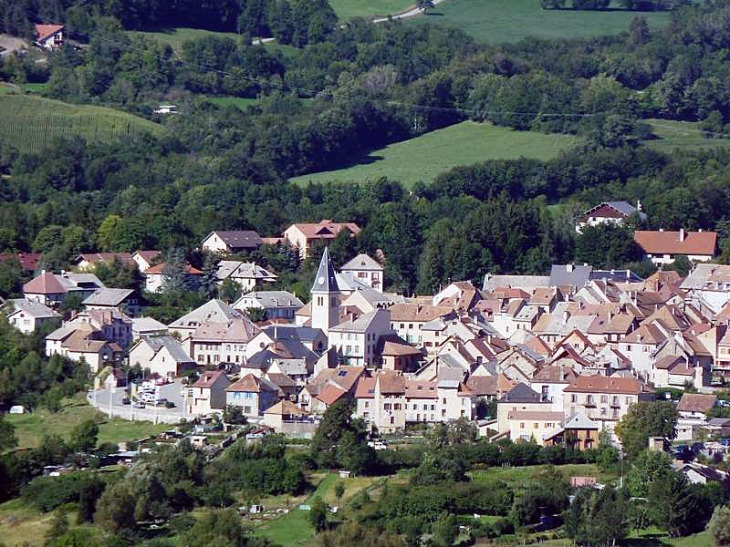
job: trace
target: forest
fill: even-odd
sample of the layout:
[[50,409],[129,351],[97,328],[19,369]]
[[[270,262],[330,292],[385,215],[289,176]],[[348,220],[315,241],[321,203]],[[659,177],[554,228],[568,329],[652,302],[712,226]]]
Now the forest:
[[[25,5],[24,18],[55,8],[86,48],[66,47],[51,55],[47,66],[14,56],[4,57],[0,76],[10,82],[47,82],[44,95],[67,102],[104,104],[157,122],[166,130],[158,136],[132,136],[108,143],[62,138],[40,154],[22,153],[7,142],[0,143],[0,251],[43,251],[46,265],[62,268],[76,253],[87,250],[192,249],[213,229],[254,229],[264,236],[278,235],[292,222],[327,218],[357,222],[364,231],[340,253],[384,251],[389,288],[409,293],[430,291],[452,278],[480,281],[487,272],[545,273],[552,264],[574,260],[605,268],[631,267],[644,274],[652,271],[630,240],[634,224],[625,230],[597,229],[576,237],[572,224],[582,211],[603,200],[642,201],[649,228],[718,230],[722,252],[728,247],[728,160],[722,149],[679,150],[669,154],[652,149],[648,118],[697,122],[708,143],[726,134],[730,113],[726,56],[730,40],[730,2],[720,0],[699,5],[675,7],[669,27],[651,31],[640,15],[622,35],[591,39],[529,40],[507,45],[479,45],[458,30],[431,25],[411,26],[395,21],[376,26],[359,20],[338,28],[334,22],[317,43],[299,42],[291,52],[249,43],[259,31],[243,32],[239,41],[213,36],[186,42],[179,53],[152,40],[126,33],[136,26],[120,14],[73,3],[12,3],[3,5],[4,22]],[[338,167],[350,157],[470,118],[519,130],[580,135],[582,144],[550,161],[502,160],[455,168],[408,191],[396,180],[384,179],[360,185],[346,183],[294,186],[288,177]],[[277,261],[275,249],[257,258],[283,275],[282,284],[306,284],[309,269],[296,261]],[[216,105],[207,99],[217,96],[256,98],[247,108]],[[181,114],[162,118],[152,112],[161,101],[178,103]],[[74,31],[73,16],[85,15],[83,30]],[[134,11],[135,2],[118,2],[119,9]]]

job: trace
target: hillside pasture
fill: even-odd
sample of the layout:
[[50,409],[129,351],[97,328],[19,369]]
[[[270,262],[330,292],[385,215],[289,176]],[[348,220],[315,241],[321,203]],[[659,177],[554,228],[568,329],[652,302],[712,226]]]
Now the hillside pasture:
[[332,0],[329,2],[341,20],[345,21],[350,20],[356,17],[362,17],[369,19],[379,16],[385,16],[397,14],[406,10],[416,3],[411,0]]
[[112,141],[122,137],[137,136],[147,133],[159,136],[166,131],[162,126],[136,116],[105,107],[86,105],[74,105],[34,96],[0,93],[0,141],[7,142],[23,152],[37,153],[48,147],[55,138],[78,135],[89,141]]
[[309,182],[366,182],[385,177],[402,182],[406,187],[411,187],[418,181],[428,183],[441,173],[457,166],[468,165],[494,159],[515,159],[523,157],[547,160],[557,156],[560,152],[581,143],[580,139],[575,136],[516,131],[507,128],[467,121],[449,127],[431,132],[413,139],[393,144],[356,159],[351,166],[337,170],[304,175],[291,179],[296,183],[305,185]]
[[510,43],[534,36],[547,39],[589,37],[612,35],[628,30],[632,19],[638,15],[644,16],[651,28],[658,28],[669,23],[670,14],[665,12],[652,12],[640,13],[618,9],[618,2],[614,1],[610,10],[604,11],[544,10],[540,6],[540,0],[446,0],[426,14],[410,19],[412,25],[428,23],[452,26],[463,30],[477,41],[484,43]]

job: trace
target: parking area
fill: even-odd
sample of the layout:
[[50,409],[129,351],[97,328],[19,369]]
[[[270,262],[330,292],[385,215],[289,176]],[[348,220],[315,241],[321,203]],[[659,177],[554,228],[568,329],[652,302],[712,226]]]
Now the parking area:
[[125,397],[129,397],[128,391],[124,388],[103,389],[87,392],[89,403],[111,417],[118,417],[129,420],[150,421],[154,423],[176,423],[183,419],[190,418],[185,413],[185,409],[182,384],[174,382],[162,386],[158,386],[155,394],[155,398],[164,398],[176,405],[172,409],[161,406],[145,405],[145,408],[137,408],[132,404],[125,405],[121,402]]

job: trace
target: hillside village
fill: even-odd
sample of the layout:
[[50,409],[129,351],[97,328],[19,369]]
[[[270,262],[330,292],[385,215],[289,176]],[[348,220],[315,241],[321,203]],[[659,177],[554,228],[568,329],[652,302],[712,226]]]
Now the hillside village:
[[[387,292],[384,264],[362,253],[335,270],[327,246],[343,230],[358,234],[357,224],[325,221],[293,225],[279,238],[262,238],[254,231],[214,231],[201,242],[201,250],[218,258],[217,283],[236,282],[243,294],[228,304],[217,297],[166,325],[145,315],[145,296],[134,290],[105,287],[93,273],[97,264],[117,260],[140,269],[146,293],[164,290],[167,276],[161,252],[85,253],[77,257],[75,271],[40,271],[23,286],[24,298],[7,302],[8,322],[25,333],[57,325],[45,338],[47,356],[56,354],[87,363],[96,378],[95,389],[125,389],[137,409],[146,407],[127,383],[131,368],[162,385],[183,379],[181,408],[154,417],[175,421],[222,413],[227,406],[238,406],[248,419],[285,435],[311,437],[323,412],[339,400],[354,401],[357,416],[379,433],[400,432],[413,425],[449,422],[462,418],[477,422],[481,435],[490,439],[530,440],[544,446],[569,443],[577,449],[595,448],[601,431],[611,431],[636,402],[655,400],[658,390],[675,389],[708,395],[687,395],[702,412],[680,412],[679,440],[690,440],[717,427],[730,430],[730,420],[708,420],[703,416],[715,403],[713,392],[730,371],[730,267],[707,262],[715,253],[715,233],[636,232],[635,238],[649,258],[661,266],[684,254],[695,264],[687,277],[661,270],[644,280],[629,270],[600,271],[588,265],[554,265],[549,276],[486,275],[480,287],[468,281],[454,281],[433,295],[401,295]],[[290,291],[268,290],[278,275],[253,263],[227,259],[231,254],[271,244],[289,245],[304,258],[316,247],[323,249],[307,304]],[[590,225],[621,222],[637,209],[612,202],[590,209],[580,222]],[[71,296],[81,298],[82,309],[61,315],[58,307]],[[194,282],[203,272],[188,265],[184,273]],[[22,262],[34,268],[33,256],[22,256]],[[160,406],[152,397],[146,405]]]

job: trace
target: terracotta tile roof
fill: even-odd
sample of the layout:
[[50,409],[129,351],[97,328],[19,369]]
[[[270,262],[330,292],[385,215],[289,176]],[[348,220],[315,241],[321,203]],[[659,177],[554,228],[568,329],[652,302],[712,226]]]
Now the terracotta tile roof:
[[440,317],[446,316],[453,312],[452,308],[444,306],[436,306],[425,304],[416,304],[407,303],[403,304],[396,304],[390,307],[391,322],[406,322],[410,321],[417,322],[427,322]]
[[532,381],[535,383],[563,383],[570,384],[577,376],[574,370],[569,367],[561,365],[548,365],[541,368],[533,377]]
[[684,393],[676,409],[681,412],[698,412],[705,413],[714,407],[717,400],[717,396],[713,394],[696,394]]
[[348,229],[354,236],[360,233],[360,227],[354,223],[337,223],[330,220],[323,220],[318,223],[295,223],[293,226],[297,228],[307,239],[319,238],[326,239],[334,239],[342,229]]
[[405,386],[405,392],[406,398],[413,399],[438,399],[437,384],[438,383],[429,381],[406,381]]
[[52,272],[45,272],[23,285],[23,292],[26,294],[40,294],[44,295],[55,294],[65,294],[67,289]]
[[667,339],[667,337],[655,324],[644,324],[621,340],[621,343],[648,344],[656,345]]
[[258,378],[252,374],[248,374],[241,378],[226,388],[226,391],[233,392],[247,392],[258,393],[267,391],[270,392],[278,392],[278,387],[263,379]]
[[538,337],[533,337],[525,343],[526,346],[541,355],[547,356],[551,354],[552,350],[550,348],[543,340]]
[[485,396],[496,397],[498,393],[497,384],[498,386],[498,377],[490,376],[471,376],[467,381],[467,386],[472,392],[478,396]]
[[320,393],[315,397],[329,407],[330,406],[347,394],[347,391],[343,389],[334,383],[330,383],[324,387]]
[[376,376],[376,385],[381,393],[386,394],[400,394],[405,393],[406,387],[406,381],[403,375],[395,372],[384,371]]
[[36,34],[36,41],[42,41],[65,29],[63,25],[51,24],[35,24]]
[[508,413],[508,419],[513,420],[540,421],[554,422],[559,425],[564,419],[564,414],[561,412],[539,411],[512,411]]
[[556,289],[552,288],[536,288],[533,294],[530,298],[529,303],[531,305],[549,305],[556,296]]
[[204,371],[201,375],[197,381],[193,385],[193,387],[200,388],[209,388],[217,382],[221,377],[225,377],[224,372],[220,371]]
[[642,385],[640,381],[634,378],[611,377],[597,376],[578,376],[563,392],[599,393],[639,395],[642,391]]
[[[713,256],[717,245],[717,234],[713,232],[689,232],[667,231],[638,231],[634,232],[634,240],[647,254],[696,255]],[[684,239],[680,239],[683,233]]]
[[375,382],[375,378],[367,377],[361,377],[358,382],[356,388],[355,397],[359,399],[366,398],[370,399],[374,398]]
[[[146,275],[151,275],[162,274],[165,267],[165,263],[163,262],[153,266],[144,272],[142,272]],[[186,272],[190,275],[202,275],[203,273],[202,271],[188,264],[186,266]]]
[[383,349],[381,353],[384,356],[421,356],[422,351],[405,342],[401,343],[394,341],[386,340],[383,346]]
[[273,415],[304,416],[309,414],[309,413],[288,400],[282,400],[264,411],[264,414]]

